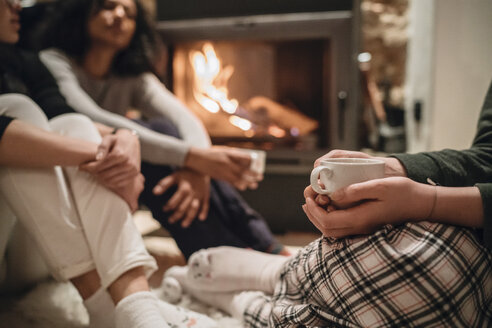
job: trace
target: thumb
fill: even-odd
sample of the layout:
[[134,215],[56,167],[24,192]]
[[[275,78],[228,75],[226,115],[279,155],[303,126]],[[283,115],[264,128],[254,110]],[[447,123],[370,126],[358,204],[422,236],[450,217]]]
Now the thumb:
[[248,153],[243,152],[239,151],[233,151],[229,153],[231,156],[229,157],[234,163],[242,168],[248,168],[253,160],[251,155]]
[[345,208],[349,207],[354,204],[364,200],[374,199],[377,198],[377,193],[375,190],[374,182],[373,184],[371,180],[366,182],[359,183],[353,184],[348,186],[337,190],[330,195],[330,198],[337,207],[341,208]]
[[106,157],[115,141],[115,136],[113,135],[109,135],[104,137],[98,147],[96,154],[96,159],[97,161],[101,160]]
[[176,183],[176,178],[175,173],[174,173],[160,180],[153,189],[153,193],[156,195],[160,195],[164,193],[167,189],[175,183]]

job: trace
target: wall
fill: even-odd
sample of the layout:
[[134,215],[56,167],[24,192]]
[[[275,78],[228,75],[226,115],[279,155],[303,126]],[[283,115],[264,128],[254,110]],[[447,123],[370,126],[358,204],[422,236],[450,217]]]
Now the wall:
[[480,108],[489,85],[492,79],[492,0],[471,0],[467,1],[455,0],[437,0],[436,5],[436,27],[435,31],[436,49],[434,56],[434,109],[432,121],[432,132],[430,140],[430,149],[440,149],[445,147],[460,148],[465,148],[469,146],[474,135]]
[[[409,40],[408,46],[405,88],[406,128],[407,138],[407,151],[412,153],[429,149],[430,133],[431,122],[433,117],[431,110],[433,99],[433,64],[433,56],[435,48],[434,32],[435,14],[435,2],[432,0],[414,0],[410,1],[408,34]],[[422,104],[422,114],[419,122],[414,119],[414,107],[417,102]]]
[[[485,93],[492,78],[492,1],[488,0],[411,0],[410,5],[410,19],[409,34],[410,40],[407,66],[406,99],[408,142],[408,152],[413,152],[446,148],[465,148],[469,146],[474,135],[479,112]],[[415,100],[423,103],[422,121],[418,125],[413,119]]]

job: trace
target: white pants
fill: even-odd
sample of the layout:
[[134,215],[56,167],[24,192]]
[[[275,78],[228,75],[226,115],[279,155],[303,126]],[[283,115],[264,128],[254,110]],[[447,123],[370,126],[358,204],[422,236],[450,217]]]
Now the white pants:
[[[0,195],[35,241],[54,277],[59,280],[68,280],[94,269],[100,274],[102,287],[106,288],[122,274],[135,267],[143,266],[149,276],[157,267],[155,261],[146,250],[140,234],[134,225],[128,205],[118,196],[102,186],[88,173],[79,171],[77,167],[57,167],[46,169],[30,169],[10,167],[0,167]],[[101,138],[93,123],[87,117],[77,114],[65,114],[48,121],[38,106],[27,97],[14,94],[0,96],[0,114],[7,115],[54,132],[99,143]]]

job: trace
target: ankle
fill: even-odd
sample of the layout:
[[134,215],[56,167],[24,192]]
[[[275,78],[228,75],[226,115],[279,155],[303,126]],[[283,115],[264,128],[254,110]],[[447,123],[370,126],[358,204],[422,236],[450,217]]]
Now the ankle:
[[96,293],[100,289],[101,285],[100,278],[96,270],[93,270],[79,276],[75,277],[70,280],[81,296],[84,301],[89,298]]
[[147,278],[146,278],[144,270],[142,266],[128,271],[123,274],[114,282],[107,288],[115,304],[117,304],[123,299],[135,293],[142,292],[146,292],[150,290]]

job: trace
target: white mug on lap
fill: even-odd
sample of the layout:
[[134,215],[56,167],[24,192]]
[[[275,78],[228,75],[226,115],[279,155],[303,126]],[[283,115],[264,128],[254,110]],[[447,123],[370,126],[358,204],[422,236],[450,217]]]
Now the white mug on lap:
[[[384,176],[384,169],[385,163],[381,160],[361,158],[333,158],[331,159],[326,159],[321,161],[320,165],[312,170],[310,178],[310,183],[314,191],[320,194],[325,194],[329,195],[339,189],[352,184],[385,177]],[[324,188],[320,185],[320,181],[324,187]]]

